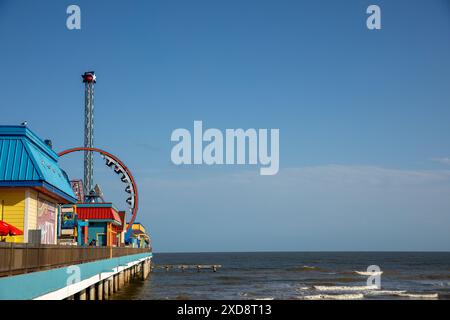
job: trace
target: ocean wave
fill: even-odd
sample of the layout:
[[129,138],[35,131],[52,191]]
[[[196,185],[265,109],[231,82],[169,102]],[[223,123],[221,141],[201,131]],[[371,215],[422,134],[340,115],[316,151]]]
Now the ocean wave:
[[297,267],[296,267],[288,269],[288,271],[301,272],[328,272],[328,270],[319,267],[313,266],[303,265],[305,266]]
[[427,294],[423,294],[405,293],[401,293],[397,296],[404,297],[415,299],[438,299],[439,297],[438,293]]
[[219,280],[234,280],[239,281],[244,279],[242,277],[232,276],[217,276],[216,278]]
[[450,282],[439,282],[435,284],[438,286],[443,287],[448,287],[450,286]]
[[307,300],[357,300],[372,296],[394,296],[413,299],[438,299],[439,297],[438,293],[425,294],[423,293],[420,294],[416,293],[408,293],[403,290],[375,290],[371,289],[362,293],[357,293],[335,294],[321,294],[300,296],[297,298]]
[[338,277],[331,279],[336,283],[344,283],[357,282],[361,282],[361,278],[359,277]]
[[244,279],[242,277],[228,276],[217,276],[219,277],[215,278],[223,284],[228,284],[228,285],[232,284],[237,284],[241,283]]
[[397,296],[401,294],[405,294],[407,292],[404,290],[369,290],[364,294],[369,295],[373,295],[392,296]]
[[303,287],[299,287],[295,289],[298,291],[305,291],[311,289],[310,287],[304,286]]
[[361,291],[374,290],[378,289],[378,287],[374,285],[372,286],[314,286],[315,289],[319,291],[332,291],[330,292],[339,291]]
[[266,297],[254,295],[253,293],[241,292],[240,291],[239,296],[245,299],[246,300],[273,300],[276,298],[272,297]]
[[415,280],[445,280],[450,279],[450,274],[422,274],[420,275],[407,275],[399,277],[402,279]]
[[299,297],[300,299],[311,300],[356,300],[363,299],[364,295],[360,293],[356,294],[341,294],[333,295],[321,294],[315,295],[303,296]]
[[353,272],[359,275],[366,276],[378,276],[383,274],[383,271],[375,272],[359,271],[355,271]]

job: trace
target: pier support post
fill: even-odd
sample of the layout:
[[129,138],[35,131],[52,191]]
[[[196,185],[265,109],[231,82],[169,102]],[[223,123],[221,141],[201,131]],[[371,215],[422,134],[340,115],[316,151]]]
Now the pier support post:
[[93,285],[88,288],[89,292],[89,300],[95,300],[96,298],[96,290],[95,285]]
[[150,260],[145,260],[141,263],[142,275],[142,280],[145,280],[149,276],[151,267],[150,262]]
[[108,282],[109,288],[108,295],[110,296],[112,295],[114,291],[114,287],[113,278],[110,278]]
[[119,278],[118,274],[117,274],[113,276],[113,291],[114,293],[118,291],[119,290],[118,286],[119,282],[119,280],[118,282]]
[[141,265],[139,266],[140,270],[141,280],[145,280],[145,276],[144,267],[145,261],[139,264]]
[[119,286],[118,284],[119,289],[123,287],[124,285],[124,271],[121,271],[119,274]]
[[88,300],[86,299],[87,297],[86,290],[83,290],[79,292],[78,295],[79,300]]
[[149,259],[149,273],[151,273],[152,269],[152,261],[153,260]]
[[110,283],[109,279],[105,279],[107,280],[104,280],[103,285],[103,294],[104,300],[107,300],[109,297],[109,293]]
[[97,300],[103,300],[103,286],[104,288],[103,283],[105,282],[101,281],[96,285]]

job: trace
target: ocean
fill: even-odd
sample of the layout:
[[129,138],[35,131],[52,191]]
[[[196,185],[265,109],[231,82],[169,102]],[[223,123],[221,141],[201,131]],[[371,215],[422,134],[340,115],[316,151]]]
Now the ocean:
[[[297,300],[349,299],[450,299],[450,252],[311,252],[257,252],[253,253],[155,253],[153,263],[157,265],[176,264],[215,264],[223,266],[215,273],[211,270],[188,270],[187,271],[154,269],[147,281],[135,280],[116,294],[112,299],[174,299],[197,300],[201,299],[248,300],[292,299]],[[367,268],[370,264],[380,266],[380,288],[367,284]]]

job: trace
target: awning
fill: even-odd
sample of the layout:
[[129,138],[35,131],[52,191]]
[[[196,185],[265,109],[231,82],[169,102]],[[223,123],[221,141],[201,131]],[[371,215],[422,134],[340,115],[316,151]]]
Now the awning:
[[14,236],[23,235],[23,231],[17,228],[12,225],[1,220],[0,221],[0,236]]

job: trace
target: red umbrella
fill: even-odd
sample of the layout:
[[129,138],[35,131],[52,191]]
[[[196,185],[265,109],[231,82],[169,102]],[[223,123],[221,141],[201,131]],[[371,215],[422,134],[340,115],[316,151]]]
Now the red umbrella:
[[23,231],[17,228],[12,225],[0,220],[0,236],[12,236],[23,235]]

